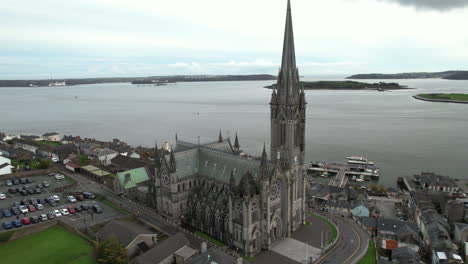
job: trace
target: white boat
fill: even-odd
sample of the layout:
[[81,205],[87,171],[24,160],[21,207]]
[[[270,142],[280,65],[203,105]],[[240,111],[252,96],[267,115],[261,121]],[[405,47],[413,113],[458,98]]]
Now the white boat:
[[323,172],[320,176],[322,177],[327,178],[329,177],[329,173],[327,171]]
[[53,82],[49,83],[49,86],[66,86],[66,82],[64,81],[62,82]]
[[370,161],[366,158],[358,156],[349,156],[351,157],[347,157],[349,165],[350,164],[355,164],[368,165],[372,165],[375,163],[372,161]]

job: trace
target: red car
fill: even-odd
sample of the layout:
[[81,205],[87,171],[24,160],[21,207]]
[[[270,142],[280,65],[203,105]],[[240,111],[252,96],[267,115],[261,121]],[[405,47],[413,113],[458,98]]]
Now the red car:
[[22,224],[25,225],[29,225],[30,223],[30,219],[28,218],[22,218],[21,221]]
[[69,212],[70,213],[76,213],[76,211],[74,207],[70,206],[68,206],[67,209]]
[[77,200],[82,201],[84,200],[84,196],[83,195],[79,195],[75,198],[77,198]]
[[31,205],[28,205],[27,207],[30,212],[35,212],[36,210],[35,206]]

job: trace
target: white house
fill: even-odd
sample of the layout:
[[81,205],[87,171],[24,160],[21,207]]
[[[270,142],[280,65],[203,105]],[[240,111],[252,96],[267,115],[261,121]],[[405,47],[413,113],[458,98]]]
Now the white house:
[[46,133],[42,135],[42,140],[49,141],[53,141],[58,142],[62,140],[62,136],[58,133],[54,132],[49,132],[51,133]]
[[11,174],[14,167],[12,166],[11,165],[11,160],[8,158],[1,156],[0,157],[0,175]]
[[118,155],[119,153],[113,150],[106,148],[102,149],[96,149],[94,154],[102,164],[107,166],[107,165],[111,164],[111,159],[112,159]]

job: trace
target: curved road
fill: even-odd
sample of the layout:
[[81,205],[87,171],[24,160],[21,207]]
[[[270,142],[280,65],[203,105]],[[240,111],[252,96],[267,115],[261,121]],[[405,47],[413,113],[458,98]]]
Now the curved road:
[[343,219],[340,217],[336,217],[332,214],[328,215],[334,219],[334,223],[337,224],[341,236],[341,240],[337,246],[332,251],[328,252],[324,258],[317,263],[326,264],[346,264],[357,263],[358,259],[356,259],[362,252],[366,250],[369,236],[366,232],[349,218]]

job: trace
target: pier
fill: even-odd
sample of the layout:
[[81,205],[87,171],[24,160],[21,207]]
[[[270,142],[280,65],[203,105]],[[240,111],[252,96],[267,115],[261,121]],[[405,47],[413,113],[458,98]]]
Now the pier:
[[355,179],[356,182],[364,182],[365,180],[369,180],[369,178],[379,178],[379,169],[378,169],[371,165],[342,164],[332,163],[328,163],[320,162],[318,163],[312,163],[308,168],[308,172],[333,173],[334,175],[329,181],[328,185],[342,188],[345,187],[348,182],[350,177]]

